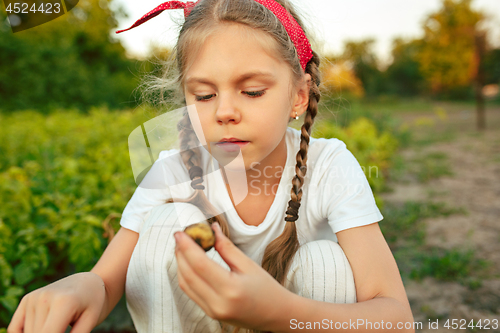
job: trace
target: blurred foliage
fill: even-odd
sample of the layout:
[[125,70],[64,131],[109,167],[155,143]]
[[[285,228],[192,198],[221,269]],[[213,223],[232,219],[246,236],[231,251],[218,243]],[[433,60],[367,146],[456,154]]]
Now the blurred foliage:
[[334,58],[325,58],[320,65],[320,70],[322,74],[322,87],[327,93],[337,95],[343,95],[346,93],[358,98],[363,97],[365,93],[362,82],[358,78],[355,73],[351,64],[346,61],[333,59]]
[[[375,40],[371,38],[345,41],[342,55],[329,55],[324,58],[326,64],[321,67],[325,89],[328,93],[370,99],[382,96],[398,96],[409,97],[417,95],[445,99],[473,100],[474,96],[473,82],[477,73],[478,64],[475,54],[476,50],[475,37],[481,31],[489,32],[478,28],[490,17],[485,13],[474,10],[471,6],[472,0],[441,0],[441,8],[427,16],[422,24],[423,38],[411,39],[395,38],[392,43],[392,61],[384,70],[373,51]],[[480,66],[486,74],[485,84],[500,84],[500,49],[487,44],[485,58]]]
[[[116,112],[92,108],[88,117],[74,110],[57,110],[47,116],[31,111],[21,111],[8,115],[0,115],[0,121],[3,125],[0,139],[0,328],[7,325],[22,296],[26,293],[73,273],[91,270],[109,242],[103,235],[105,231],[102,221],[111,213],[120,214],[136,188],[132,173],[128,154],[127,139],[132,130],[145,120],[144,115],[134,114],[128,111]],[[120,227],[116,218],[111,224],[115,231]]]
[[106,105],[110,108],[132,107],[136,105],[132,92],[139,82],[135,76],[138,62],[127,58],[123,46],[109,34],[117,27],[116,17],[125,15],[120,8],[111,11],[108,0],[81,0],[78,5],[66,14],[54,20],[39,26],[13,34],[9,26],[4,12],[0,10],[0,89],[1,111],[11,111],[22,109],[36,109],[43,112],[59,107],[85,110],[94,105]]
[[385,182],[391,162],[392,157],[398,147],[398,142],[395,136],[388,131],[379,132],[374,122],[366,117],[359,117],[351,122],[347,127],[342,128],[330,121],[325,121],[317,124],[312,134],[313,137],[336,138],[342,141],[346,144],[348,150],[354,155],[361,166],[375,195],[378,204],[382,204],[376,194],[385,189]]
[[493,49],[486,53],[485,58],[484,65],[483,63],[485,75],[485,84],[500,84],[500,48],[496,49]]
[[[47,115],[30,110],[0,115],[0,121],[4,126],[0,134],[0,250],[0,327],[7,325],[22,296],[27,293],[73,273],[90,270],[95,264],[107,245],[105,219],[112,214],[120,214],[136,188],[130,166],[127,144],[128,135],[152,113],[135,113],[125,110],[114,112],[104,108],[91,108],[88,115],[81,114],[78,110],[64,109],[54,110]],[[389,159],[397,147],[397,140],[387,132],[379,133],[378,126],[389,127],[360,116],[343,129],[329,123],[317,123],[317,130],[329,137],[336,137],[344,141],[366,171],[374,174],[367,178],[376,193],[382,189],[383,179],[382,175],[389,166]],[[116,232],[119,227],[119,219],[113,219],[111,225]]]
[[[14,34],[10,30],[4,11],[0,12],[0,110],[11,111],[22,109],[37,109],[44,112],[57,108],[77,108],[85,111],[91,106],[105,105],[113,110],[137,106],[139,77],[145,72],[159,73],[161,61],[165,59],[171,51],[154,45],[148,61],[133,60],[126,57],[124,47],[114,38],[117,27],[117,17],[126,16],[121,7],[110,6],[111,0],[83,0],[68,13],[43,25]],[[392,48],[392,62],[383,69],[374,53],[374,39],[346,40],[342,54],[326,56],[322,62],[323,86],[328,93],[346,97],[370,99],[387,96],[412,96],[423,95],[461,99],[472,99],[474,90],[471,83],[477,66],[474,61],[474,35],[478,30],[478,26],[489,16],[471,9],[472,0],[441,0],[443,6],[428,16],[422,25],[424,37],[417,39],[394,38]],[[500,84],[500,49],[495,49],[488,45],[483,67],[486,74],[486,84]]]
[[391,52],[393,60],[391,64],[387,69],[385,73],[386,83],[386,92],[389,94],[402,96],[406,97],[420,95],[425,93],[427,88],[424,76],[420,70],[417,55],[422,46],[422,42],[419,40],[412,40],[406,41],[401,38],[394,38],[392,45],[392,50]]
[[474,58],[475,48],[475,36],[478,31],[478,23],[485,18],[483,14],[471,8],[471,0],[443,0],[439,11],[428,16],[423,23],[424,36],[422,42],[422,46],[417,55],[421,71],[430,85],[432,92],[441,92],[455,88],[469,87],[475,76],[475,62]]
[[378,61],[376,55],[374,54],[373,47],[375,40],[370,38],[358,42],[350,41],[345,42],[344,49],[341,59],[349,62],[353,68],[355,75],[361,82],[365,92],[366,96],[374,96],[383,92],[385,88],[383,74],[378,68]]

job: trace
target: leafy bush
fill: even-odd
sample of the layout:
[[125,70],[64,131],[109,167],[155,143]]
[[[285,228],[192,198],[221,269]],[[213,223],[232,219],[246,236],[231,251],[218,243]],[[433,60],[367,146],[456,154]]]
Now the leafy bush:
[[378,200],[376,193],[383,190],[388,170],[391,164],[391,159],[398,147],[398,142],[394,135],[387,131],[379,132],[374,122],[365,117],[359,117],[351,122],[347,127],[343,128],[338,126],[331,121],[325,121],[317,124],[312,137],[336,138],[343,141],[356,158],[363,169],[371,187],[374,192],[377,200]]
[[87,111],[91,106],[106,105],[110,108],[120,109],[124,106],[135,107],[138,96],[134,90],[139,82],[137,77],[143,61],[128,59],[124,47],[110,33],[115,31],[118,24],[116,18],[121,16],[119,4],[110,5],[110,0],[88,0],[79,2],[79,6],[53,21],[21,32],[13,34],[9,26],[6,13],[0,10],[0,110],[14,112],[23,109],[35,108],[40,112],[50,112],[54,107],[69,108],[77,108],[82,111]]
[[[0,115],[0,121],[3,125],[0,136],[0,327],[6,326],[23,295],[63,277],[77,272],[91,270],[107,245],[102,222],[110,213],[121,213],[136,187],[134,182],[128,154],[127,139],[131,131],[145,120],[143,116],[129,112],[110,112],[106,109],[92,109],[87,116],[74,111],[57,111],[47,117],[32,111],[18,112],[8,115]],[[117,231],[119,225],[115,219],[113,226]]]
[[[102,222],[109,214],[120,214],[136,188],[130,166],[127,143],[127,139],[132,130],[147,120],[143,113],[138,114],[128,111],[112,112],[104,108],[92,108],[87,116],[75,110],[56,110],[46,116],[33,111],[22,111],[0,116],[3,127],[0,135],[0,328],[7,325],[22,296],[27,293],[73,273],[90,270],[96,263],[108,242]],[[384,183],[382,175],[389,166],[389,159],[397,147],[397,143],[393,136],[387,132],[379,133],[373,122],[365,118],[356,119],[346,128],[339,128],[330,123],[318,123],[317,132],[326,137],[336,137],[344,141],[363,167],[376,166],[380,175],[368,178],[375,191],[379,191]],[[112,225],[116,231],[120,227],[116,218]]]

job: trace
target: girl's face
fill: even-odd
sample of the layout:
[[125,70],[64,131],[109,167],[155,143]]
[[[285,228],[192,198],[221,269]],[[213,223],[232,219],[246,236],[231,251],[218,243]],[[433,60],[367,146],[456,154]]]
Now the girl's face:
[[[275,42],[268,35],[260,31],[255,31],[244,25],[232,23],[226,23],[206,40],[200,50],[191,61],[191,65],[185,74],[183,87],[187,105],[195,105],[209,151],[216,158],[225,152],[224,145],[216,143],[228,138],[236,138],[248,143],[239,145],[244,161],[245,169],[284,165],[286,157],[285,133],[289,119],[297,114],[301,115],[307,109],[309,92],[306,80],[297,88],[293,85],[291,68],[286,62],[280,61],[268,45]],[[306,79],[310,79],[310,75],[306,74]]]

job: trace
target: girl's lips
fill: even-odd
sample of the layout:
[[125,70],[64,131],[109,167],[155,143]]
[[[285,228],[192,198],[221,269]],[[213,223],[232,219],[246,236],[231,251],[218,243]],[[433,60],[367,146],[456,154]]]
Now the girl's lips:
[[239,150],[246,146],[249,142],[247,141],[236,141],[232,142],[222,142],[216,143],[216,146],[221,148],[222,149],[227,152],[234,152]]

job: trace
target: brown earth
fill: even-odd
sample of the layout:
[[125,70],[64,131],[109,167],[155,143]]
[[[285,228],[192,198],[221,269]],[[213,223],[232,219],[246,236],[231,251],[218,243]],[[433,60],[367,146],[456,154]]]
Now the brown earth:
[[[412,177],[402,177],[398,182],[389,184],[395,190],[382,196],[386,202],[403,202],[407,201],[444,202],[453,207],[463,207],[467,213],[425,219],[426,245],[446,249],[456,248],[467,249],[474,249],[476,257],[491,263],[487,274],[480,279],[481,285],[475,288],[463,285],[458,282],[444,282],[428,277],[419,282],[414,280],[405,280],[406,291],[413,311],[415,322],[421,322],[424,326],[416,332],[445,332],[454,331],[467,332],[472,330],[466,328],[472,319],[491,320],[489,329],[475,329],[476,332],[500,332],[500,107],[487,107],[487,130],[480,132],[476,130],[474,110],[442,103],[435,105],[434,110],[408,114],[398,113],[393,114],[410,128],[417,142],[427,140],[428,144],[411,144],[410,148],[404,149],[401,153],[405,161],[410,161],[416,157],[436,153],[447,156],[449,168],[454,175],[445,175],[424,183]],[[456,319],[460,328],[456,329],[442,327],[447,319]],[[433,322],[439,319],[439,329],[429,328],[429,318]],[[497,324],[495,329],[494,319]]]

